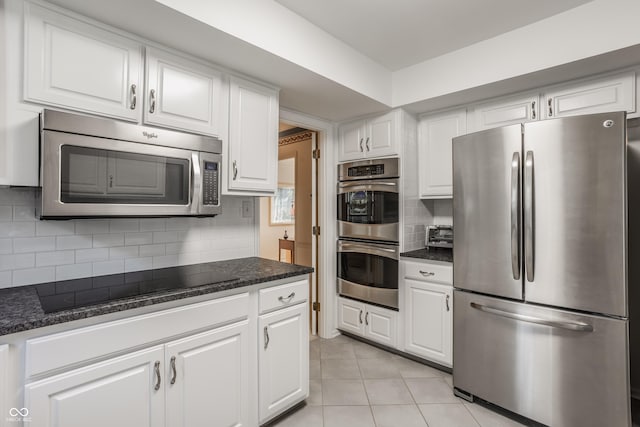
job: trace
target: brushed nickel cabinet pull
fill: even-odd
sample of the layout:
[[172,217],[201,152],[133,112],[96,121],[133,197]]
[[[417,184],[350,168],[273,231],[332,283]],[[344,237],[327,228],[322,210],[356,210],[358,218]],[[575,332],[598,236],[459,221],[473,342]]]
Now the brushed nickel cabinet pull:
[[553,110],[552,103],[553,105],[553,100],[554,99],[550,98],[548,100],[548,107],[549,117],[552,117],[553,115]]
[[131,98],[130,104],[130,108],[131,110],[135,110],[137,102],[136,89],[136,84],[131,84],[130,89],[130,100]]
[[238,171],[237,166],[237,161],[234,160],[233,163],[233,178],[234,182],[236,180]]
[[370,144],[369,146],[370,137],[367,137],[366,140],[365,145],[367,149],[367,151],[370,151]]
[[156,361],[154,365],[154,369],[156,378],[156,383],[154,387],[154,390],[157,391],[160,389],[161,383],[160,363],[160,361]]
[[278,299],[281,302],[285,302],[285,299],[287,303],[291,301],[295,296],[295,292],[290,293],[287,297],[279,296]]
[[266,350],[268,347],[270,339],[269,336],[268,332],[268,328],[266,325],[264,328],[264,349]]
[[533,101],[531,105],[532,113],[532,119],[536,119],[536,101]]
[[368,319],[369,315],[369,312],[367,312],[365,316],[365,325],[369,326],[367,325],[369,325]]
[[449,301],[450,297],[448,294],[446,297],[445,304],[446,302],[446,308],[447,312],[450,311]]
[[363,322],[362,316],[363,312],[364,311],[360,310],[359,315],[359,321],[361,325]]
[[174,356],[172,356],[170,360],[170,366],[172,374],[172,376],[170,382],[171,385],[175,384],[177,376],[176,365],[176,357]]
[[155,90],[151,88],[149,97],[150,103],[149,113],[153,114],[155,110],[156,99],[155,98]]

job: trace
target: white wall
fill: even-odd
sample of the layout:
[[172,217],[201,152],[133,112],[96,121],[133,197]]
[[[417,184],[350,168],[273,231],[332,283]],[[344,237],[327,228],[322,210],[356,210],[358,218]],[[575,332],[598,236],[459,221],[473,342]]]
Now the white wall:
[[112,274],[141,270],[251,256],[255,255],[255,233],[254,218],[242,218],[241,211],[242,201],[248,198],[222,196],[223,213],[213,218],[85,219],[61,221],[42,221],[35,218],[36,189],[0,189],[0,288],[99,275]]

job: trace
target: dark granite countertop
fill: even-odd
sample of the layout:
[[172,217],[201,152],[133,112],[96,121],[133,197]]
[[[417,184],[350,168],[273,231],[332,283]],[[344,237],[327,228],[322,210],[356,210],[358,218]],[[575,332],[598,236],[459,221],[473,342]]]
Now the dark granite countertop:
[[400,253],[400,257],[414,258],[426,260],[440,261],[447,262],[453,262],[453,253],[452,249],[440,248],[424,248],[416,250],[402,253]]
[[[245,258],[143,271],[118,274],[24,286],[0,290],[0,336],[37,328],[180,299],[248,286],[259,283],[303,275],[313,272],[312,268],[269,260],[256,257]],[[106,294],[115,300],[105,301]],[[47,307],[46,312],[41,303],[41,298]],[[53,302],[50,306],[47,301]]]

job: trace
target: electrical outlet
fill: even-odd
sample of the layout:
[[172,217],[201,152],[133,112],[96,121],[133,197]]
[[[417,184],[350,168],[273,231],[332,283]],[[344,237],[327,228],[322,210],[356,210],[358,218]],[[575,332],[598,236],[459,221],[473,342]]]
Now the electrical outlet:
[[244,218],[250,218],[252,217],[251,204],[252,204],[250,200],[244,200],[246,201],[242,201],[242,205],[241,216]]

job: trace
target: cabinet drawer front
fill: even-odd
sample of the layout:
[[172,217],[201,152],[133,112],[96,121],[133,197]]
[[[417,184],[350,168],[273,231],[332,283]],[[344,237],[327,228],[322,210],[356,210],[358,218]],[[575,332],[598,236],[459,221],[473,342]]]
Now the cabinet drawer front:
[[418,280],[443,283],[448,284],[452,284],[452,265],[443,265],[428,263],[422,263],[403,261],[404,267],[404,277]]
[[306,301],[308,298],[309,290],[308,281],[304,280],[269,288],[261,289],[259,295],[260,313],[262,313],[290,306]]
[[27,340],[26,345],[26,370],[25,374],[27,378],[67,366],[77,364],[111,354],[196,330],[226,323],[248,317],[248,293],[231,296],[115,321]]

